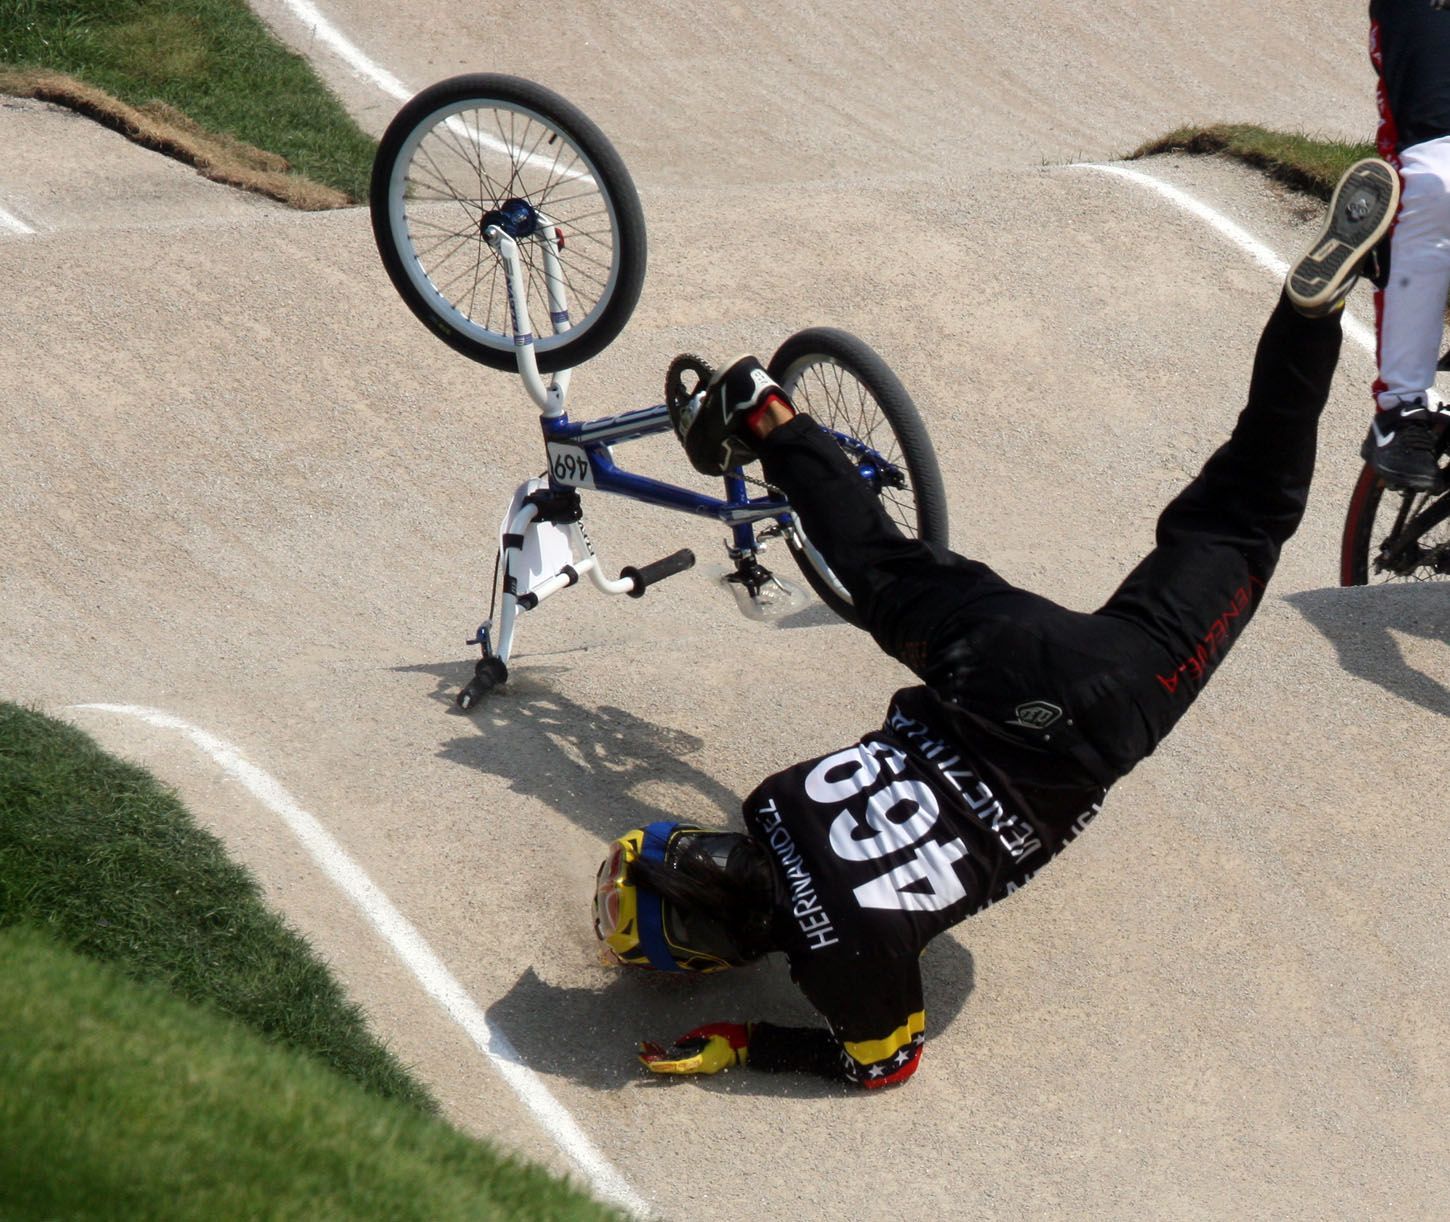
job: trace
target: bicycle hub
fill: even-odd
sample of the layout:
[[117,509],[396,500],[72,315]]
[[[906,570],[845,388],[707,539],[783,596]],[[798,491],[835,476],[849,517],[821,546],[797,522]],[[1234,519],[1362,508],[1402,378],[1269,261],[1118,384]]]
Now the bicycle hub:
[[479,223],[480,233],[485,233],[490,226],[496,226],[512,239],[519,240],[532,236],[538,227],[539,214],[526,200],[513,198],[484,214]]

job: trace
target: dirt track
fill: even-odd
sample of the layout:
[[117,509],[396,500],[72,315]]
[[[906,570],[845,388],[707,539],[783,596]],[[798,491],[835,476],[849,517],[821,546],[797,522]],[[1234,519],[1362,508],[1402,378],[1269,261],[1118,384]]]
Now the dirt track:
[[[0,665],[6,698],[37,702],[160,772],[227,840],[464,1124],[563,1170],[569,1164],[457,1026],[432,1003],[271,812],[173,732],[69,705],[99,701],[162,709],[233,744],[321,821],[407,917],[635,1191],[667,1217],[1333,1216],[1436,1213],[1448,1190],[1444,803],[1411,764],[1439,758],[1450,701],[1449,614],[1437,590],[1333,590],[1337,538],[1367,407],[1368,357],[1347,344],[1309,514],[1254,625],[1176,736],[1113,793],[1100,823],[1024,894],[941,938],[925,956],[929,1050],[911,1086],[870,1100],[801,1079],[735,1074],[699,1085],[646,1082],[629,1055],[635,1039],[730,1015],[810,1020],[778,963],[692,987],[615,979],[594,963],[586,900],[604,841],[659,811],[720,823],[767,770],[844,744],[875,724],[905,673],[814,604],[774,627],[747,622],[708,577],[725,562],[712,529],[617,502],[590,505],[591,532],[612,567],[695,546],[702,565],[635,602],[574,590],[524,621],[510,688],[470,718],[452,710],[492,566],[492,535],[513,487],[540,466],[531,408],[514,379],[472,366],[424,333],[387,285],[362,210],[305,217],[213,185],[58,111],[28,104],[0,108],[0,206],[38,232],[0,236],[0,329],[7,442],[0,449]],[[336,0],[328,19],[413,88],[465,68],[532,75],[577,101],[613,136],[638,179],[650,227],[651,279],[625,336],[574,378],[573,406],[587,414],[652,403],[674,352],[768,351],[795,328],[829,321],[868,337],[914,391],[943,459],[957,547],[1073,606],[1094,606],[1149,544],[1155,510],[1213,448],[1241,402],[1253,342],[1278,288],[1244,254],[1156,195],[1061,161],[1109,158],[1181,121],[1241,119],[1362,136],[1373,115],[1357,4],[1095,5],[1092,20],[1006,0],[893,12],[843,0],[831,21],[770,2],[681,16],[669,5],[562,5],[499,34],[448,9]],[[1288,256],[1310,235],[1310,209],[1231,166],[1168,161],[1153,166]],[[397,107],[318,50],[318,63],[375,132]],[[257,6],[297,46],[310,45],[278,3]],[[647,459],[659,473],[679,471],[663,442]]]

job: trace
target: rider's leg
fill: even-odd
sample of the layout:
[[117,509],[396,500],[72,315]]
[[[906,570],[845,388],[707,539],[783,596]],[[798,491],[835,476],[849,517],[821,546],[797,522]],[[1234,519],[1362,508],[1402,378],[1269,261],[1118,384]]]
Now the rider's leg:
[[1406,148],[1401,156],[1402,195],[1391,243],[1390,275],[1384,291],[1382,317],[1380,321],[1380,381],[1377,398],[1382,409],[1413,398],[1423,402],[1434,383],[1444,325],[1445,302],[1450,289],[1450,137]]
[[1304,512],[1315,460],[1317,425],[1328,396],[1341,342],[1340,312],[1316,319],[1301,317],[1283,296],[1263,331],[1255,359],[1247,403],[1228,441],[1211,457],[1201,472],[1164,510],[1157,526],[1157,545],[1095,615],[1135,626],[1152,645],[1138,652],[1125,678],[1148,723],[1151,749],[1190,705],[1258,605],[1286,540],[1295,532]]
[[835,441],[810,418],[802,415],[763,431],[757,446],[767,480],[784,491],[808,538],[849,592],[862,623],[882,648],[919,674],[926,674],[932,648],[944,622],[968,606],[989,606],[1022,594],[985,565],[902,533]]
[[805,417],[778,427],[758,445],[768,478],[785,491],[810,538],[852,594],[864,623],[881,645],[976,718],[979,725],[1049,751],[1066,753],[1100,782],[1125,773],[1150,752],[1190,705],[1254,610],[1277,563],[1280,549],[1302,518],[1314,464],[1317,426],[1337,362],[1341,336],[1338,311],[1318,320],[1301,317],[1282,296],[1260,339],[1246,406],[1230,438],[1160,516],[1156,546],[1098,613],[1076,613],[1009,584],[984,565],[900,534],[831,439]]
[[767,478],[785,493],[811,541],[850,594],[862,623],[887,652],[923,675],[945,618],[970,603],[1016,592],[986,567],[905,536],[889,519],[879,500],[835,441],[807,417],[799,416],[756,358],[745,355],[713,371],[706,386],[688,397],[674,385],[689,369],[673,365],[666,392],[672,421],[693,466],[705,474],[720,474],[733,463],[761,457]]
[[1376,410],[1361,453],[1389,487],[1429,490],[1438,478],[1437,437],[1429,396],[1436,377],[1446,297],[1450,289],[1450,137],[1407,147],[1400,158],[1401,201],[1389,242],[1388,273],[1376,295],[1378,374],[1374,384]]

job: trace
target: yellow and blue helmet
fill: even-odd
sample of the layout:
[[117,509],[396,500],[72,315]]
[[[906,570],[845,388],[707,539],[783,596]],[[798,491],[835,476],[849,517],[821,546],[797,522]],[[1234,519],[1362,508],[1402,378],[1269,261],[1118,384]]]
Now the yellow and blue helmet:
[[704,856],[724,875],[730,870],[732,853],[753,842],[738,834],[667,821],[659,821],[631,831],[614,841],[598,872],[593,909],[594,927],[610,963],[670,972],[712,972],[743,965],[759,955],[742,947],[741,931],[712,911],[667,899],[656,890],[635,881],[635,862],[651,863],[665,869],[676,869],[686,852]]

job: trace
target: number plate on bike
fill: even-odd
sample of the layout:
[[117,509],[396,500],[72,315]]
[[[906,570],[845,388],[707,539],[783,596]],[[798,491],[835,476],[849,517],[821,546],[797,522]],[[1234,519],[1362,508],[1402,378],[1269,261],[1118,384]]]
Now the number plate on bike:
[[583,447],[569,444],[550,442],[547,446],[549,468],[554,481],[558,484],[583,487],[592,489],[596,487],[587,452]]

